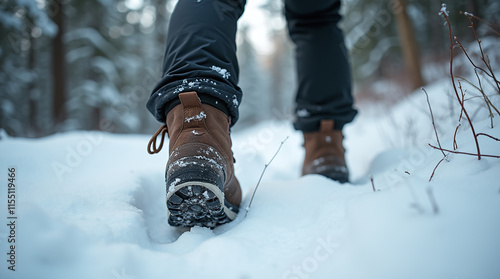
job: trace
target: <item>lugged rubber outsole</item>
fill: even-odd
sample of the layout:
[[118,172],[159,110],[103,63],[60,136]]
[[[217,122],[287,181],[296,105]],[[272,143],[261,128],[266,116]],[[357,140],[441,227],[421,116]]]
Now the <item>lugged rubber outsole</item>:
[[199,226],[213,228],[231,221],[235,219],[238,212],[238,208],[229,204],[224,197],[224,193],[216,185],[201,181],[189,181],[174,186],[167,194],[168,221],[171,226],[188,227]]

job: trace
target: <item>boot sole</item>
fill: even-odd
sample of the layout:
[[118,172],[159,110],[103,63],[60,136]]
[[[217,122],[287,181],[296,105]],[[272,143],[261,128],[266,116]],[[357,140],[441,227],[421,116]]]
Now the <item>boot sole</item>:
[[184,167],[182,170],[169,176],[167,180],[167,185],[173,185],[168,188],[166,200],[168,212],[168,222],[171,226],[188,227],[199,226],[213,228],[226,223],[230,222],[236,218],[238,211],[238,207],[231,204],[225,200],[223,189],[223,180],[209,167],[207,167],[205,161],[205,166],[197,165]]
[[175,187],[174,191],[167,195],[168,221],[170,225],[186,227],[200,226],[213,228],[236,219],[237,213],[231,210],[228,206],[224,204],[224,197],[222,191],[215,185],[199,181],[190,181],[179,185]]

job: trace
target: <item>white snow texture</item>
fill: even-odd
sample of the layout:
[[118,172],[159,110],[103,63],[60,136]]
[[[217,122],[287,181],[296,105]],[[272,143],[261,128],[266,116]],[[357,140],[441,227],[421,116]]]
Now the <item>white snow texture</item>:
[[[240,213],[235,221],[212,230],[199,227],[184,231],[168,226],[165,198],[164,170],[168,152],[153,156],[147,154],[146,147],[149,137],[145,135],[120,135],[97,132],[68,132],[40,139],[7,138],[3,132],[0,142],[2,181],[0,196],[0,278],[100,279],[233,278],[500,278],[500,210],[499,159],[485,157],[480,160],[472,156],[451,155],[439,165],[432,181],[428,178],[443,155],[426,144],[436,144],[423,92],[418,92],[404,102],[382,113],[361,112],[357,120],[345,129],[347,154],[352,184],[340,184],[317,175],[299,176],[303,154],[301,134],[292,129],[290,123],[266,122],[233,134],[234,153],[237,159],[236,172],[245,194]],[[443,147],[451,149],[458,108],[450,121],[442,120],[444,115],[449,115],[448,80],[427,88],[438,124]],[[8,168],[15,168],[15,220],[15,271],[8,270],[11,233],[8,223],[7,188]],[[264,166],[287,135],[291,136],[266,172],[247,217],[244,212],[252,192]],[[494,118],[495,128],[491,129],[485,109],[474,115],[476,131],[500,137],[499,120]],[[457,137],[460,151],[475,152],[474,141],[466,124],[462,122]],[[482,154],[499,154],[498,143],[485,137],[479,137]],[[429,192],[434,196],[439,212],[434,214]],[[471,112],[480,99],[469,101]],[[369,175],[373,175],[376,192],[372,190]]]
[[214,65],[210,68],[220,74],[223,78],[227,79],[231,76],[230,72],[223,68],[222,68]]

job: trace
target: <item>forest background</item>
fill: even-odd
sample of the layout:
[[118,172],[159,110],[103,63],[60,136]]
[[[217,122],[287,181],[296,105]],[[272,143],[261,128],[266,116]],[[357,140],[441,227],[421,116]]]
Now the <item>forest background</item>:
[[[10,136],[41,137],[59,132],[75,130],[99,130],[116,133],[153,133],[159,125],[146,109],[145,105],[154,86],[160,77],[169,19],[177,1],[169,0],[5,0],[0,3],[0,126]],[[368,110],[370,106],[392,106],[420,87],[449,75],[449,47],[448,28],[438,13],[443,3],[431,0],[343,0],[343,19],[341,26],[344,31],[352,66],[356,106]],[[288,120],[292,118],[296,81],[294,69],[293,46],[289,40],[280,0],[248,0],[245,15],[240,19],[237,40],[240,65],[240,86],[244,93],[239,124],[234,128],[241,129],[268,119]],[[466,45],[475,41],[468,19],[461,13],[466,11],[478,16],[494,26],[500,22],[500,2],[492,0],[462,0],[446,2],[454,34]],[[498,36],[482,22],[475,20],[476,31],[482,39]],[[461,65],[457,63],[455,72],[460,75]],[[457,48],[454,55],[464,55]]]

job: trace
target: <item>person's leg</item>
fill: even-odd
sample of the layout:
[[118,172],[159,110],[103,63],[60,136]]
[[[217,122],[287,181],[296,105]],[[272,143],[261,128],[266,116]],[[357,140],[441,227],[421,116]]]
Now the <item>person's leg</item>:
[[305,132],[319,131],[321,119],[333,119],[337,130],[341,130],[344,124],[351,122],[356,114],[356,110],[353,109],[353,99],[351,91],[351,77],[350,68],[342,32],[337,25],[341,18],[339,14],[340,0],[285,0],[285,12],[290,36],[295,45],[298,83],[298,89],[296,97],[296,109],[294,127]]
[[[169,155],[165,175],[167,199],[168,221],[170,225],[187,227],[198,226],[215,227],[235,219],[241,202],[241,188],[234,174],[234,170],[229,129],[238,120],[238,106],[241,99],[241,91],[238,87],[238,69],[235,40],[237,21],[243,12],[245,0],[180,0],[173,13],[170,24],[165,57],[163,78],[153,91],[147,106],[157,119],[165,124],[155,135],[148,146],[148,153],[157,153],[163,145],[163,137],[168,131],[169,140]],[[161,132],[162,142],[159,147],[153,146],[156,138]]]
[[238,118],[238,108],[242,94],[240,89],[237,85],[239,72],[237,59],[235,38],[237,29],[237,21],[243,12],[246,0],[180,0],[176,6],[170,20],[162,79],[156,86],[146,106],[157,120],[164,123],[167,113],[174,107],[179,104],[178,94],[183,92],[196,91],[203,103],[208,103],[231,115],[231,125],[235,124]]
[[337,25],[341,18],[339,14],[340,0],[285,0],[285,12],[290,36],[295,45],[298,83],[294,127],[304,133],[305,156],[302,170],[302,174],[319,174],[340,182],[347,182],[349,174],[344,155],[342,127],[352,121],[357,112],[353,108],[353,99],[351,91],[351,79],[350,68],[342,32]]

